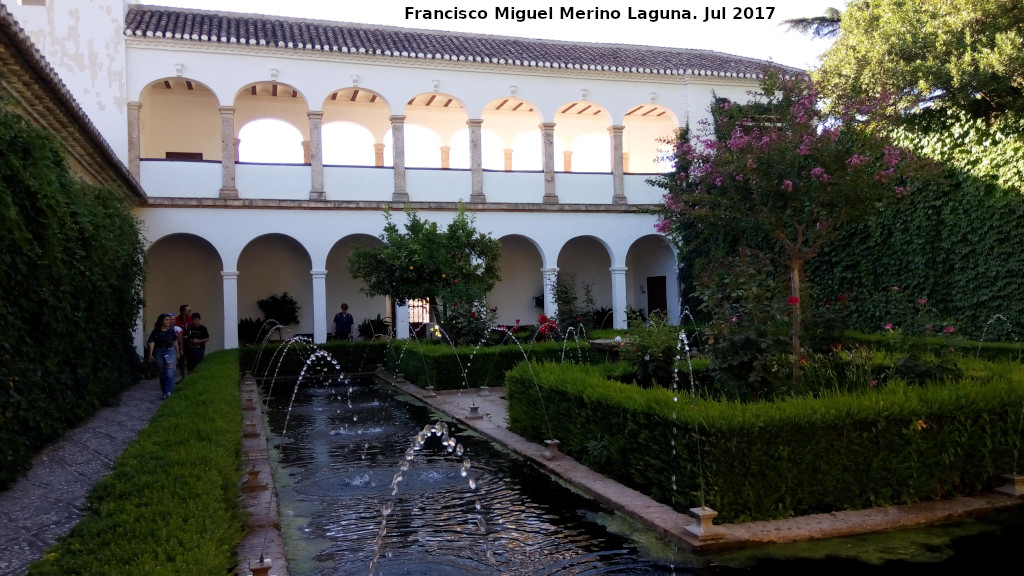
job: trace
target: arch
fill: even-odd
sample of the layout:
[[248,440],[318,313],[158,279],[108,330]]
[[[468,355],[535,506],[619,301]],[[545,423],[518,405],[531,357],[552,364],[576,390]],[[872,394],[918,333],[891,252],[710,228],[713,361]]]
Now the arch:
[[678,263],[676,253],[666,237],[656,234],[649,234],[636,239],[629,248],[626,255],[626,283],[627,291],[626,298],[627,304],[648,314],[654,309],[660,309],[668,315],[669,322],[678,324],[679,312]]
[[[334,91],[322,102],[321,109],[323,113],[322,121],[324,126],[337,122],[355,124],[369,131],[372,136],[369,155],[375,154],[375,144],[383,145],[385,136],[391,129],[390,115],[391,117],[390,105],[386,98],[380,93],[360,87],[349,87]],[[344,160],[339,162],[327,162],[328,146],[325,133],[324,147],[325,163],[331,163],[349,165],[364,165],[361,161]],[[356,154],[358,158],[363,158],[367,153],[360,150]],[[374,166],[377,162],[373,162],[367,165]]]
[[303,153],[303,135],[296,127],[282,120],[271,118],[261,118],[247,123],[238,130],[239,143],[238,148],[238,158],[240,162],[302,164],[305,159]]
[[[452,95],[436,92],[418,94],[410,99],[404,109],[406,137],[405,147],[406,155],[406,165],[410,167],[442,167],[441,146],[450,146],[454,134],[465,128],[468,118],[466,110],[462,102]],[[437,141],[422,139],[422,134],[414,137],[410,130],[411,126],[418,126],[437,136]]]
[[578,302],[582,307],[588,284],[596,307],[612,307],[612,289],[610,268],[613,260],[610,248],[603,240],[594,236],[578,236],[567,241],[559,252],[557,264],[560,274],[570,274],[574,277],[579,300]]
[[296,299],[300,307],[298,324],[290,327],[296,333],[313,334],[313,300],[311,270],[311,258],[305,247],[291,236],[277,233],[272,233],[256,237],[246,244],[238,258],[238,319],[263,317],[256,302],[273,294],[285,292]]
[[139,95],[141,136],[140,141],[140,157],[182,160],[221,160],[221,148],[219,103],[216,94],[204,84],[189,78],[171,77],[154,81],[145,86]]
[[[241,129],[255,120],[277,120],[292,125],[299,133],[298,162],[292,160],[297,156],[293,144],[286,146],[270,141],[259,141],[257,147],[277,152],[267,152],[266,155],[289,159],[285,163],[301,163],[309,161],[308,152],[309,130],[308,105],[304,97],[295,89],[288,85],[276,82],[256,82],[245,87],[236,94],[234,105],[235,109],[234,122],[239,151],[256,149],[241,137]],[[239,154],[240,161],[246,161]]]
[[[496,99],[486,104],[481,114],[485,127],[500,136],[500,144],[490,144],[500,146],[497,152],[488,152],[488,143],[484,142],[484,168],[500,170],[504,170],[504,149],[512,149],[512,170],[540,170],[542,166],[541,135],[538,127],[544,119],[535,105],[525,100],[511,96]],[[489,165],[488,158],[492,158]]]
[[624,171],[635,173],[664,173],[671,170],[671,159],[669,155],[672,149],[671,141],[674,139],[679,127],[678,119],[675,113],[668,108],[652,103],[633,106],[623,119],[623,139]]
[[534,240],[524,236],[514,234],[501,237],[501,255],[499,263],[502,278],[488,294],[486,299],[489,306],[496,306],[498,310],[496,320],[501,324],[514,325],[518,319],[524,324],[533,324],[543,309],[535,307],[534,296],[543,296],[544,290],[542,269],[544,256]]
[[145,303],[142,316],[146,332],[151,327],[160,313],[173,312],[177,314],[181,304],[189,304],[194,312],[199,312],[211,335],[206,351],[213,351],[223,349],[224,319],[223,281],[220,274],[223,269],[222,257],[210,242],[199,236],[186,233],[174,233],[161,238],[148,247],[146,263],[146,277],[143,289]]
[[[500,135],[493,131],[486,128],[481,128],[482,168],[490,170],[504,170],[504,143]],[[450,168],[470,169],[469,128],[465,128],[453,134],[450,144]]]
[[322,126],[322,139],[323,161],[324,165],[341,165],[374,166],[375,162],[374,137],[371,131],[363,125],[349,121],[333,121]]
[[326,276],[327,326],[329,332],[332,320],[342,303],[347,303],[357,326],[365,320],[374,319],[378,314],[385,319],[391,317],[387,298],[383,296],[369,297],[361,292],[362,282],[351,277],[348,261],[349,256],[355,247],[366,248],[383,244],[380,239],[367,234],[353,234],[340,239],[332,247],[327,256],[326,262],[327,278]]
[[[607,129],[611,126],[611,116],[604,107],[583,99],[561,106],[555,116],[555,139],[570,147],[564,152],[572,152],[571,158],[566,161],[564,155],[557,152],[555,160],[556,170],[577,171],[597,171],[606,172],[610,171],[610,136]],[[577,143],[584,147],[579,152],[573,148]],[[578,169],[577,166],[584,168],[603,168],[599,170],[588,170]],[[605,142],[603,149],[599,149],[599,142]],[[569,170],[565,170],[567,162]]]

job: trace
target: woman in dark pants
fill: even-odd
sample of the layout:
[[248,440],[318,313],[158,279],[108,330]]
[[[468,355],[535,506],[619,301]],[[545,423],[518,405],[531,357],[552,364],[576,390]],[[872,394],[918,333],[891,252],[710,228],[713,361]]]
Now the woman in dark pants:
[[160,379],[162,395],[161,399],[166,398],[173,392],[177,358],[181,355],[178,343],[178,338],[174,329],[174,314],[161,314],[158,319],[147,341],[148,351],[148,361],[155,362]]

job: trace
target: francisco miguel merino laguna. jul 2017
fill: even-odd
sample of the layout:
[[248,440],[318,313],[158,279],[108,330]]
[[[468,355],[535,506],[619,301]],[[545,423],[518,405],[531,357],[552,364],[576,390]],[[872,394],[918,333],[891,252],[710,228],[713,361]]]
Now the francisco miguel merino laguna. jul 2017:
[[624,15],[621,10],[599,8],[581,9],[570,6],[541,8],[537,9],[520,9],[513,6],[495,7],[490,11],[486,9],[466,9],[458,7],[443,9],[419,9],[412,6],[405,6],[405,20],[487,20],[493,15],[494,20],[510,20],[520,22],[539,20],[615,20],[623,19],[656,22],[660,20],[693,20],[702,22],[731,19],[738,20],[770,20],[774,14],[775,6],[717,7],[704,7],[703,11],[697,10],[696,13],[687,9],[648,9],[628,7]]

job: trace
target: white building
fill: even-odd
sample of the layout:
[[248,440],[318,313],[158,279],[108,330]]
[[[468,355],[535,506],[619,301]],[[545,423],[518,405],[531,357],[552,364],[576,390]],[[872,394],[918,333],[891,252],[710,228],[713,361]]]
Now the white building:
[[536,323],[535,296],[544,294],[545,312],[554,310],[550,281],[561,270],[590,285],[598,305],[612,308],[615,327],[624,327],[626,307],[679,314],[676,257],[648,210],[661,201],[660,192],[645,181],[663,170],[658,147],[680,127],[707,117],[713,94],[739,100],[755,86],[765,62],[707,51],[604,44],[582,44],[154,7],[109,0],[2,0],[145,190],[146,198],[136,209],[150,244],[142,326],[185,302],[201,313],[221,347],[236,347],[238,319],[260,316],[256,301],[272,293],[290,292],[302,307],[297,331],[323,341],[340,302],[347,301],[358,321],[392,314],[383,298],[367,299],[346,270],[351,247],[379,242],[385,206],[397,212],[408,204],[426,218],[446,223],[462,200],[476,217],[476,226],[502,241],[502,282],[487,296],[503,323]]

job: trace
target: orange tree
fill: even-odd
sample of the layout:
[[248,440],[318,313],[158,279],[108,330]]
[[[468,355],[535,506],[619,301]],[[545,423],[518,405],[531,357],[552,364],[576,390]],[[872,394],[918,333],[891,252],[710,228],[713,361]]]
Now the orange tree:
[[[814,84],[808,77],[786,76],[779,69],[769,68],[765,72],[759,89],[745,105],[718,98],[712,106],[713,122],[703,126],[703,133],[692,141],[688,131],[682,130],[674,147],[675,170],[652,182],[666,190],[657,229],[678,243],[681,254],[696,254],[694,276],[698,290],[714,318],[741,328],[753,316],[788,320],[794,385],[798,387],[800,362],[804,355],[801,339],[807,303],[804,273],[806,264],[850,222],[878,212],[884,203],[910,193],[908,154],[885,142],[868,118],[877,105],[863,101],[840,106],[835,114],[822,114]],[[730,306],[744,299],[744,306]],[[788,282],[788,291],[778,285]]]
[[500,279],[498,264],[500,256],[500,242],[489,235],[475,230],[473,219],[461,204],[453,220],[444,230],[436,222],[422,219],[414,210],[406,209],[404,231],[400,230],[389,211],[385,211],[386,224],[380,237],[383,244],[370,248],[355,248],[349,257],[350,271],[354,278],[363,280],[362,292],[369,296],[388,295],[399,305],[405,305],[411,298],[429,301],[432,316],[436,321],[460,327],[468,317],[473,325],[486,321],[489,310],[482,304],[486,295]]

